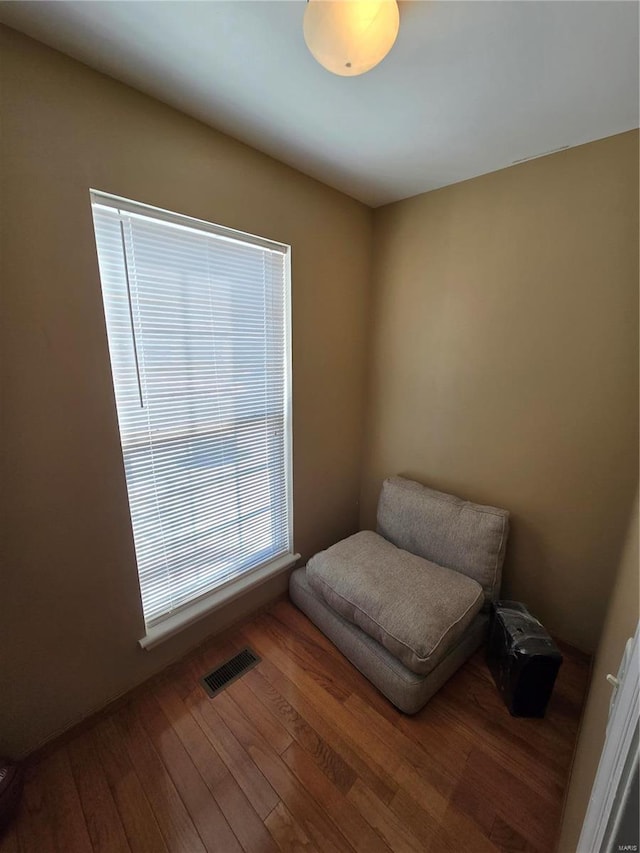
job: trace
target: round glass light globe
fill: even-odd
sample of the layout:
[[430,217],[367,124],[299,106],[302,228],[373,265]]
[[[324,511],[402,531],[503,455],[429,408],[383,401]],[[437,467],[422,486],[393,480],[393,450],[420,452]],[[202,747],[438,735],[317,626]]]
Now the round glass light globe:
[[367,72],[385,57],[395,42],[399,27],[399,12],[396,0],[308,0],[303,23],[303,31],[306,44],[316,60],[330,72],[343,76],[355,76]]

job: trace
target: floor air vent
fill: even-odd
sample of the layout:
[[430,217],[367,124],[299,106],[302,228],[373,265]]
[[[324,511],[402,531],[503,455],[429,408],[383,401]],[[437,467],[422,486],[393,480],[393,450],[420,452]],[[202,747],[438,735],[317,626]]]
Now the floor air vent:
[[222,664],[201,679],[201,683],[210,697],[214,697],[229,684],[241,676],[247,671],[258,664],[261,660],[251,649],[247,647],[233,657]]

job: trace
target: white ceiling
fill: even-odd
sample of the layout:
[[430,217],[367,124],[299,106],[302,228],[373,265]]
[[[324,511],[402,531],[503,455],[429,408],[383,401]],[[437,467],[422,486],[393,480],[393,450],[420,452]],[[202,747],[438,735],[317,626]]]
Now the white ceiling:
[[237,138],[374,207],[507,166],[515,161],[612,135],[638,126],[638,4],[634,2],[559,0],[552,2],[444,2],[440,0],[406,0],[400,3],[400,33],[391,54],[376,68],[359,78],[336,77],[319,66],[308,53],[301,33],[305,0],[251,0],[99,2],[13,2],[0,2],[2,21]]

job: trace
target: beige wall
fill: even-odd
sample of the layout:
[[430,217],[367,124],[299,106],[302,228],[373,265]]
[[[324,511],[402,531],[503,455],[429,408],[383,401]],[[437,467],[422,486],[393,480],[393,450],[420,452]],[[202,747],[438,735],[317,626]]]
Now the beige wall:
[[558,853],[576,853],[578,841],[604,741],[612,688],[606,681],[606,673],[617,673],[627,639],[634,635],[639,616],[638,515],[638,502],[636,498],[625,546],[618,571],[593,669],[591,684],[581,726],[566,801]]
[[361,518],[364,527],[374,524],[375,502],[383,477],[398,472],[467,498],[508,508],[513,518],[502,595],[524,600],[555,634],[587,651],[594,650],[638,477],[638,134],[631,132],[569,150],[378,209],[374,221],[373,341]]
[[150,653],[136,647],[143,628],[112,388],[88,193],[92,187],[292,244],[294,472],[295,545],[304,557],[357,529],[364,389],[365,341],[370,265],[370,209],[227,137],[6,28],[1,32],[3,60],[2,244],[3,354],[2,359],[4,468],[2,522],[5,532],[0,599],[0,754],[19,755],[138,682],[235,617],[284,590],[286,578],[280,578],[229,609],[218,612]]

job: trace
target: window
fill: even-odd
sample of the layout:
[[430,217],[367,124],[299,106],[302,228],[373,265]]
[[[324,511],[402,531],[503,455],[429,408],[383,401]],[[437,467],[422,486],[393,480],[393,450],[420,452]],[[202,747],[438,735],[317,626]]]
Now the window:
[[158,624],[163,635],[200,616],[223,598],[211,599],[211,592],[227,589],[230,594],[265,577],[293,563],[292,546],[289,305],[289,247],[196,220],[92,191],[91,199],[120,433],[147,637]]

